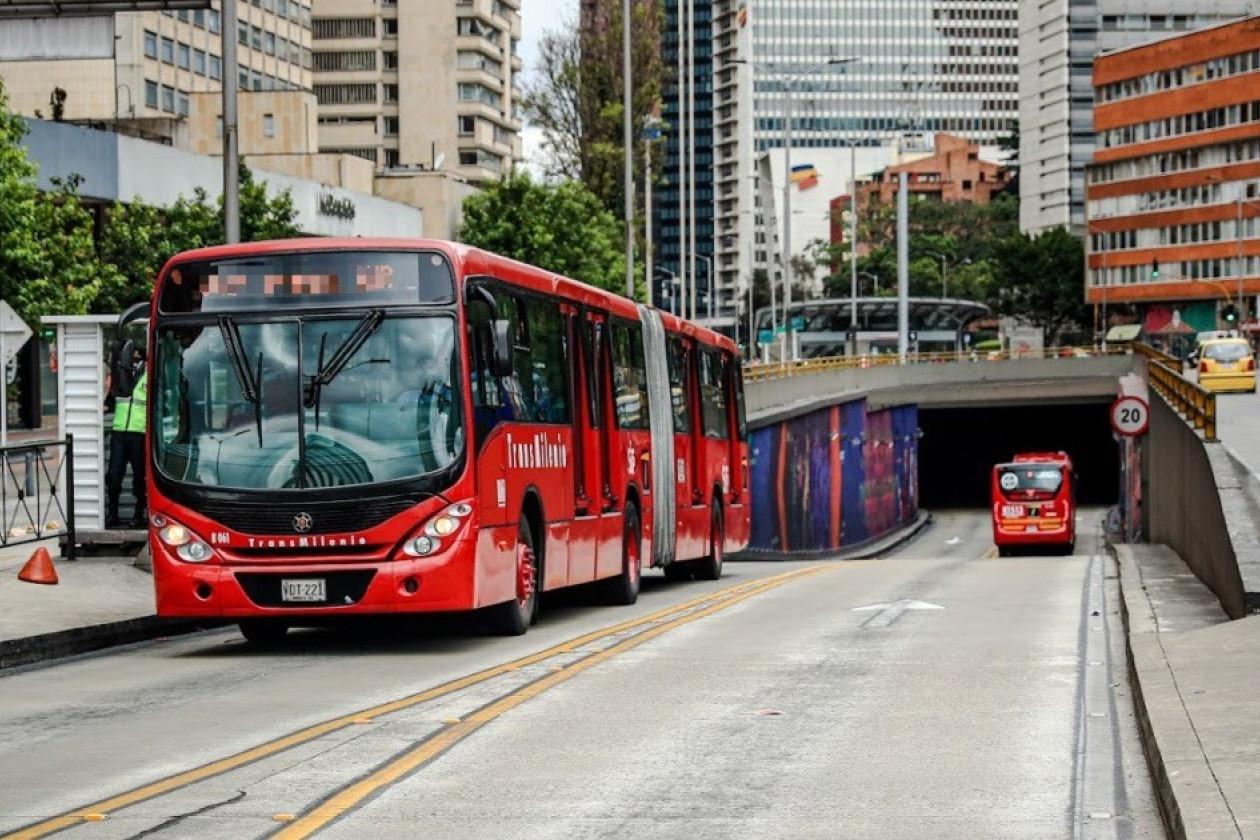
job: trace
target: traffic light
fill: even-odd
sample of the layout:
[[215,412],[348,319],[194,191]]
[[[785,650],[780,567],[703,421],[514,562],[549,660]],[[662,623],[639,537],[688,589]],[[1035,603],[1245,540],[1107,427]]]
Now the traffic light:
[[1222,316],[1226,323],[1232,326],[1237,322],[1237,307],[1233,304],[1227,304],[1222,310]]
[[1160,277],[1160,270],[1159,263],[1158,259],[1153,261],[1151,273],[1151,277],[1152,281],[1158,281]]

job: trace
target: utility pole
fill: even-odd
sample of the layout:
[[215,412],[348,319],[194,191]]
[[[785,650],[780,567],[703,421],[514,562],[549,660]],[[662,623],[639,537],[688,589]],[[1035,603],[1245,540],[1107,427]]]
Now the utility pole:
[[688,252],[689,260],[688,273],[690,280],[689,309],[689,318],[696,319],[696,257],[695,174],[695,29],[695,0],[688,0],[687,30],[688,60],[688,77],[690,81],[688,88],[688,217]]
[[[690,77],[686,74],[685,43],[686,30],[683,3],[691,0],[675,0],[676,7],[678,124],[677,129],[677,176],[675,180],[678,191],[678,221],[679,227],[678,250],[678,270],[677,277],[681,290],[685,293],[687,282],[686,268],[687,260],[686,168],[687,150],[687,130],[686,89]],[[685,316],[685,312],[679,306],[677,298],[671,293],[674,315]]]
[[901,170],[899,177],[897,232],[898,278],[898,345],[899,359],[903,364],[907,359],[909,344],[908,304],[909,291],[908,260],[909,243],[908,238],[908,173]]
[[851,158],[850,235],[851,301],[851,308],[850,329],[854,336],[851,351],[854,356],[857,352],[857,342],[856,338],[857,326],[858,287],[857,248],[857,237],[858,193],[856,177],[856,148],[851,137],[850,142]]
[[783,295],[784,331],[781,345],[780,360],[795,359],[791,314],[790,309],[792,277],[791,217],[792,159],[791,155],[792,137],[793,102],[791,86],[795,80],[791,77],[785,77],[783,82],[785,99],[784,108],[785,117],[784,132],[784,194],[783,205],[784,209],[783,232],[784,240],[781,252],[783,256],[784,288]]
[[[633,139],[632,89],[631,0],[623,0],[623,127],[624,159],[625,226],[626,296],[634,301],[634,241],[635,237],[634,214]],[[651,279],[650,274],[647,278],[650,287]]]
[[223,158],[225,242],[231,244],[240,242],[239,197],[239,168],[237,102],[238,87],[237,38],[237,0],[223,0],[221,38],[222,74]]

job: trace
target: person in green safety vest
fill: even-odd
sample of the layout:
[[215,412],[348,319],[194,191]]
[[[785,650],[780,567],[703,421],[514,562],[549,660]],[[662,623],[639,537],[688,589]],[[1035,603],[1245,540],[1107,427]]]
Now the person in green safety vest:
[[147,524],[147,501],[145,467],[145,435],[147,411],[147,375],[145,371],[145,351],[140,347],[135,347],[131,362],[134,385],[129,396],[115,396],[114,417],[110,446],[110,456],[106,479],[107,499],[106,528],[117,528],[122,524],[119,514],[119,500],[127,467],[131,466],[133,495],[135,499],[135,510],[130,525],[134,528],[145,528]]

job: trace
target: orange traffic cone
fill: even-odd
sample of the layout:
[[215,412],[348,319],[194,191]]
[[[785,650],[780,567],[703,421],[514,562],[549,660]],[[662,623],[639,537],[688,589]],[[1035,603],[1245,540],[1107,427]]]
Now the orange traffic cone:
[[59,579],[50,555],[46,548],[40,547],[32,555],[20,571],[18,576],[19,580],[32,583],[53,585],[58,583]]

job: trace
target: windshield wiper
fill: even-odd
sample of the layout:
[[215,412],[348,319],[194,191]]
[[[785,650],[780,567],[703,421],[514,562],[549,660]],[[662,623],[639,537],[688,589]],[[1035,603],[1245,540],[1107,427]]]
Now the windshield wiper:
[[321,338],[319,369],[308,381],[304,404],[307,409],[315,408],[318,404],[322,387],[332,382],[346,367],[351,359],[374,333],[379,328],[385,317],[383,309],[372,309],[366,313],[353,330],[339,345],[325,366],[322,358],[325,338]]
[[253,405],[259,448],[263,447],[261,386],[262,374],[262,351],[258,354],[256,370],[252,373],[247,365],[244,347],[237,324],[230,316],[223,315],[217,318],[226,353],[243,397]]

